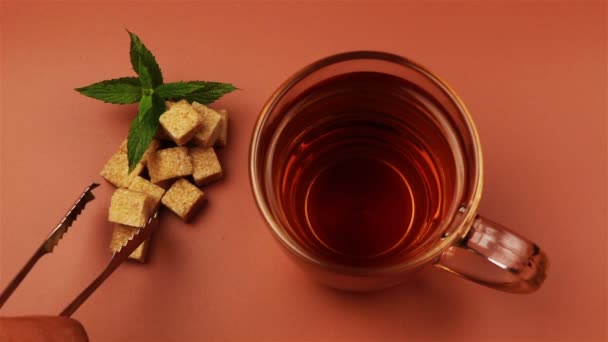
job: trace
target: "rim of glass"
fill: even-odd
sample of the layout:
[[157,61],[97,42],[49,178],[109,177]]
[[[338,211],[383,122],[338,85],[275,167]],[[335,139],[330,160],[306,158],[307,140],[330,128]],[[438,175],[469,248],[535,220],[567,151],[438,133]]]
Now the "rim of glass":
[[[249,166],[250,184],[258,209],[265,220],[268,228],[278,241],[295,256],[302,260],[324,268],[344,274],[365,275],[391,274],[408,270],[435,260],[446,249],[452,245],[468,231],[476,215],[481,195],[483,184],[483,161],[479,136],[471,115],[461,99],[445,81],[425,67],[402,56],[384,52],[363,50],[340,53],[323,58],[304,67],[292,75],[275,90],[263,107],[255,123],[250,143],[249,158]],[[450,235],[444,238],[430,250],[425,253],[395,265],[380,267],[354,267],[320,260],[306,251],[290,239],[288,235],[274,217],[266,201],[263,188],[257,180],[259,176],[255,162],[258,157],[258,145],[262,130],[269,115],[283,96],[294,86],[299,82],[315,72],[328,66],[352,60],[377,60],[397,64],[415,70],[430,80],[442,90],[458,109],[464,118],[467,130],[473,143],[472,149],[476,163],[471,173],[473,176],[471,192],[467,202],[466,209],[458,227],[452,229]]]

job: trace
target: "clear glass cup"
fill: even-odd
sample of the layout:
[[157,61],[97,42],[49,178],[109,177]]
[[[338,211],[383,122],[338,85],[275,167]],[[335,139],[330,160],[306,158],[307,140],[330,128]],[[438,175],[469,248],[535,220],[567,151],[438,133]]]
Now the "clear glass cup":
[[[426,265],[433,265],[483,285],[508,292],[523,293],[535,291],[545,279],[548,266],[547,258],[537,245],[503,226],[478,215],[477,210],[481,196],[483,181],[483,163],[479,137],[470,114],[456,93],[442,80],[427,69],[403,57],[381,52],[358,51],[339,54],[322,59],[300,70],[280,86],[263,107],[254,129],[250,149],[250,177],[253,194],[260,211],[271,232],[288,256],[318,281],[335,288],[356,291],[367,291],[385,288],[407,280],[410,273]],[[432,114],[450,147],[450,151],[454,164],[452,180],[447,184],[445,214],[422,244],[419,252],[394,264],[386,265],[357,265],[335,260],[314,252],[300,243],[282,209],[275,183],[282,171],[273,164],[285,147],[277,143],[277,138],[289,127],[294,127],[290,109],[298,98],[312,87],[334,77],[354,72],[373,72],[394,76],[412,83],[430,95],[444,110]],[[294,126],[303,131],[308,127],[304,121]]]

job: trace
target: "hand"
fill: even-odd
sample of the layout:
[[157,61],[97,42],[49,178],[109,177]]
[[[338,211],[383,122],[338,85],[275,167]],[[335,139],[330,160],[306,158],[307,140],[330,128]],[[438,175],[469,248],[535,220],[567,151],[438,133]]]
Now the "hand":
[[66,317],[48,316],[27,316],[23,317],[0,317],[0,341],[5,342],[24,342],[28,341],[37,342],[53,342],[57,341],[74,342],[87,342],[88,338],[82,325],[77,321]]

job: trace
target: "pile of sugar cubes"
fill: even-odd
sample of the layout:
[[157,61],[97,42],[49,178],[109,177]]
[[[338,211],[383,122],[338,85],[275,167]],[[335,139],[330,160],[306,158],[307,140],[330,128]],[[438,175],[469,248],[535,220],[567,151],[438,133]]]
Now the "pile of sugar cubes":
[[[112,196],[109,211],[109,221],[115,223],[110,248],[113,253],[120,250],[149,219],[155,213],[160,209],[161,204],[185,221],[189,220],[206,200],[206,194],[199,188],[223,177],[222,168],[213,147],[224,147],[227,141],[228,115],[225,110],[215,110],[196,102],[190,103],[184,100],[175,103],[167,102],[167,109],[159,118],[160,126],[155,138],[150,144],[142,159],[132,172],[128,173],[127,140],[123,141],[119,149],[104,166],[100,175],[117,188]],[[147,259],[150,240],[143,242],[128,258],[144,263]]]

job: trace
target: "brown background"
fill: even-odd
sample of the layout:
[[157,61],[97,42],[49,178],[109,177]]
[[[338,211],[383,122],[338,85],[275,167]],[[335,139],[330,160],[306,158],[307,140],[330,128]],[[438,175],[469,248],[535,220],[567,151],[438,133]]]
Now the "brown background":
[[[226,171],[226,179],[208,189],[210,203],[190,226],[168,214],[161,217],[162,228],[155,238],[150,265],[124,264],[74,315],[84,323],[93,341],[298,340],[560,340],[587,341],[607,339],[607,151],[607,65],[606,1],[586,1],[330,2],[323,1],[178,3],[142,2],[35,2],[1,1],[1,123],[0,288],[4,287],[83,189],[90,181],[101,181],[99,170],[125,136],[136,107],[104,104],[79,95],[71,89],[111,77],[131,75],[126,27],[139,35],[156,56],[168,81],[199,79],[231,82],[243,89],[218,103],[233,114],[230,145],[221,155]],[[246,170],[249,136],[258,111],[272,91],[295,70],[325,55],[353,49],[383,50],[408,56],[442,75],[466,101],[480,130],[486,164],[486,184],[480,212],[525,234],[546,249],[552,264],[546,286],[533,295],[516,296],[487,289],[431,268],[422,271],[416,281],[376,294],[356,295],[330,290],[310,281],[287,261],[273,242],[254,206]],[[104,182],[92,204],[52,254],[43,259],[2,310],[1,315],[57,314],[107,263],[111,225],[105,222],[111,187]]]

